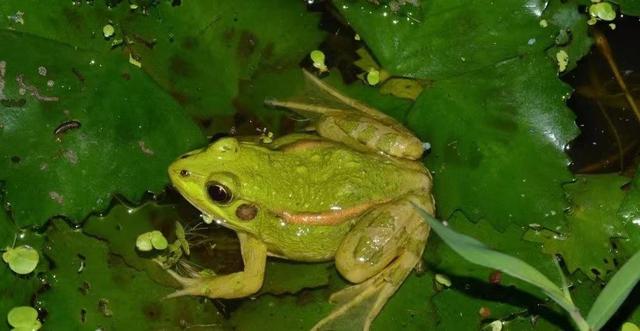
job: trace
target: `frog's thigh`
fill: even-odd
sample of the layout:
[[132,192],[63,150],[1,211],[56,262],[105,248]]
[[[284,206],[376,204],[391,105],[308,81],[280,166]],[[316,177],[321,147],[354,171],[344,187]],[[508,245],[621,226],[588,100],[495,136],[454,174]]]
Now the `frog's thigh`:
[[238,298],[250,295],[258,291],[261,287],[263,283],[267,254],[267,249],[265,244],[252,236],[242,233],[238,233],[244,265],[243,271],[221,276],[212,276],[197,278],[176,278],[183,284],[184,288],[168,296],[173,297],[185,295],[193,295],[206,296],[212,298]]
[[[429,212],[433,212],[433,206],[430,198],[413,196],[383,206],[371,211],[362,217],[351,231],[346,236],[336,254],[335,260],[337,269],[348,280],[354,283],[359,283],[378,273],[394,259],[409,249],[413,251],[407,254],[421,254],[423,247],[412,247],[411,242],[419,242],[423,244],[426,240],[427,226],[418,216],[412,202],[424,207]],[[412,238],[418,234],[422,238]]]
[[402,158],[415,159],[419,158],[423,152],[423,145],[421,141],[404,129],[395,128],[370,117],[351,115],[334,115],[332,116],[323,116],[316,125],[316,129],[319,134],[330,139],[340,141],[350,146],[361,149],[380,151],[390,155]]

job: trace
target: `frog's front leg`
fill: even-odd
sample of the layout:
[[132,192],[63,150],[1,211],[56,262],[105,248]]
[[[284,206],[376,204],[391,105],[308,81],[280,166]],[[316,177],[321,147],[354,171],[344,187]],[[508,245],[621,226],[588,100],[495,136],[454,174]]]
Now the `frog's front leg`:
[[421,259],[427,240],[429,228],[416,212],[412,202],[433,213],[433,202],[430,196],[420,196],[414,195],[370,211],[361,219],[343,241],[336,255],[336,265],[340,273],[348,280],[356,284],[333,294],[329,300],[337,305],[329,315],[315,325],[313,330],[368,330],[372,321]]
[[207,276],[191,278],[182,277],[171,271],[172,276],[182,284],[183,289],[170,294],[168,297],[174,297],[186,295],[193,295],[204,296],[212,298],[224,298],[228,299],[233,298],[245,297],[255,293],[262,287],[266,264],[267,252],[267,248],[264,243],[250,235],[238,232],[238,237],[240,241],[241,249],[244,265],[243,271],[221,276]]

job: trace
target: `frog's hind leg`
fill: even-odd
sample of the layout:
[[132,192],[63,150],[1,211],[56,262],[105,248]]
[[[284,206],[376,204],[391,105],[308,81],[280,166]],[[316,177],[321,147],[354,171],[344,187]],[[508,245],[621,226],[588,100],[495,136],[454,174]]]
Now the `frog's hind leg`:
[[429,227],[418,215],[411,202],[417,203],[428,211],[433,213],[433,206],[430,197],[419,198],[413,197],[378,209],[365,216],[356,226],[357,230],[349,234],[342,244],[336,257],[336,265],[341,274],[350,281],[358,284],[346,288],[333,294],[329,300],[337,305],[330,314],[314,326],[313,330],[368,330],[372,322],[389,298],[393,295],[420,260],[428,237]]
[[379,151],[392,156],[414,160],[420,158],[424,151],[424,144],[407,129],[394,119],[380,111],[361,102],[344,95],[309,72],[304,71],[307,80],[311,82],[315,88],[329,96],[331,100],[338,101],[333,106],[311,101],[307,102],[287,101],[271,99],[265,100],[265,104],[276,107],[283,107],[314,119],[314,127],[318,134],[326,138],[343,143],[358,150],[365,151]]

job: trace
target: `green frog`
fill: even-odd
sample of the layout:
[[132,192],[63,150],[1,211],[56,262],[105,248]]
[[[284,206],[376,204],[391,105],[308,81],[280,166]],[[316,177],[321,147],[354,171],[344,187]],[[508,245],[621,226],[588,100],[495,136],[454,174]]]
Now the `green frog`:
[[313,133],[295,133],[267,142],[257,139],[221,138],[207,147],[184,155],[170,166],[169,175],[176,189],[207,218],[236,231],[239,238],[244,265],[243,271],[225,275],[191,275],[187,277],[171,272],[184,288],[169,296],[194,295],[215,298],[238,298],[252,295],[262,287],[267,256],[303,262],[334,261],[338,271],[345,279],[354,284],[333,294],[329,300],[337,305],[334,310],[314,326],[312,330],[368,330],[371,322],[413,269],[419,263],[428,238],[429,228],[416,212],[415,205],[433,214],[432,179],[428,171],[419,160],[424,152],[423,143],[394,119],[375,109],[343,95],[310,73],[304,72],[308,79],[317,86],[317,90],[337,100],[344,107],[332,108],[322,105],[289,101],[267,100],[267,104],[291,109],[312,119]]

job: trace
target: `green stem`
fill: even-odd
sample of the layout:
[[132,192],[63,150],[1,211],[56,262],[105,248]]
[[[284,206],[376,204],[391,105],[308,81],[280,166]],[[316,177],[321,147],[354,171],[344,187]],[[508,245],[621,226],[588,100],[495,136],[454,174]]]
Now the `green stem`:
[[574,321],[579,331],[595,331],[597,330],[592,330],[591,328],[581,314],[580,315],[579,309],[576,308],[569,311],[569,313],[571,317]]

